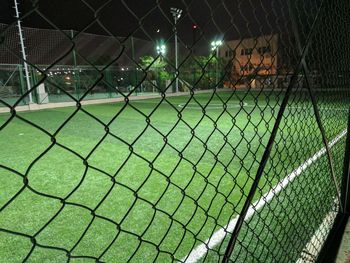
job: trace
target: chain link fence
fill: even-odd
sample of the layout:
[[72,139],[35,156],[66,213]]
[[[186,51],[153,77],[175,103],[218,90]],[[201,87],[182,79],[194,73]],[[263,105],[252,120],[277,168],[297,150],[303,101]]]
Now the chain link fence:
[[[157,1],[140,5],[140,1],[78,1],[28,1],[19,6],[22,12],[18,19],[0,26],[0,248],[0,262],[287,262],[319,262],[340,218],[349,212],[348,191],[350,141],[348,135],[350,96],[349,52],[348,47],[350,2],[343,0],[299,0],[293,1],[277,0]],[[22,22],[24,41],[18,35]],[[65,30],[68,25],[75,30]]]
[[[144,40],[132,36],[122,41],[126,43],[124,46],[112,36],[88,33],[71,30],[43,29],[22,27],[22,31],[25,38],[26,55],[34,66],[29,66],[30,86],[38,85],[42,72],[47,69],[47,76],[55,83],[76,99],[79,99],[85,93],[98,77],[99,69],[104,72],[105,78],[86,96],[85,100],[107,99],[121,97],[117,90],[125,92],[135,89],[134,96],[143,96],[159,94],[159,90],[173,92],[173,87],[167,88],[171,85],[171,78],[175,73],[173,68],[165,61],[160,61],[152,65],[156,55],[156,45],[160,45],[160,41],[156,44],[150,40]],[[0,71],[2,84],[1,90],[4,98],[7,102],[13,103],[22,96],[27,88],[25,71],[20,56],[21,48],[17,25],[9,26],[0,23],[0,28],[4,33],[4,43],[1,47],[0,59],[1,65]],[[197,90],[214,89],[216,75],[224,70],[225,62],[220,60],[220,65],[217,70],[214,60],[210,61],[206,71],[203,76],[202,67],[209,59],[204,56],[198,56],[202,64],[198,64],[192,60],[186,60],[180,82],[180,91],[189,91],[201,76],[203,77],[197,85]],[[41,104],[63,102],[70,102],[70,97],[49,82],[43,81],[45,90],[38,89],[33,90],[34,99],[36,103]],[[75,39],[76,47],[66,56],[57,63],[53,63],[63,53],[70,49],[71,43],[67,37]],[[142,69],[151,65],[149,76],[136,88],[143,76]],[[105,65],[114,59],[117,51],[122,51],[120,57],[105,69]],[[23,99],[20,104],[28,104],[29,100]],[[186,48],[179,48],[182,54],[186,52]],[[18,82],[16,86],[11,86],[12,82]]]

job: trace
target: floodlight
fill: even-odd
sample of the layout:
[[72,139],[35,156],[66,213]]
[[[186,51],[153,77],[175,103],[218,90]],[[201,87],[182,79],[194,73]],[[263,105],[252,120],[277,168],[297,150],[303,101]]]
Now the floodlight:
[[172,7],[170,10],[176,22],[180,17],[181,19],[181,17],[183,10],[180,10],[182,9]]
[[157,53],[161,55],[165,55],[166,51],[166,47],[163,43],[162,45],[159,45],[156,47]]

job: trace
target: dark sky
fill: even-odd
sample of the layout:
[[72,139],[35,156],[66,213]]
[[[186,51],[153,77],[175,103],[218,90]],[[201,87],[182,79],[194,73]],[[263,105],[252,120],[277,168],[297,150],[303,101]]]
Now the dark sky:
[[11,8],[10,1],[6,0],[2,0],[1,2],[0,0],[0,22],[5,23],[11,21],[11,17],[14,15]]
[[[146,39],[171,38],[172,34],[172,19],[169,9],[173,6],[185,10],[178,27],[179,35],[182,41],[190,44],[194,39],[192,26],[195,24],[199,26],[196,37],[203,33],[203,37],[207,42],[214,38],[234,39],[251,36],[273,33],[276,24],[284,15],[277,11],[281,9],[279,0],[246,0],[242,1],[230,0],[113,0],[109,1],[103,0],[39,0],[36,10],[27,16],[23,22],[25,26],[41,28],[51,28],[56,26],[62,29],[70,29],[101,34],[112,34],[116,36],[127,36],[131,34],[137,37]],[[10,23],[13,15],[12,0],[0,0],[0,22]],[[33,0],[20,0],[22,13],[27,13],[33,10],[32,4]],[[100,22],[105,28],[101,27],[95,20],[96,14]],[[50,20],[54,25],[48,23],[45,19]],[[160,29],[160,33],[156,33],[157,29]]]

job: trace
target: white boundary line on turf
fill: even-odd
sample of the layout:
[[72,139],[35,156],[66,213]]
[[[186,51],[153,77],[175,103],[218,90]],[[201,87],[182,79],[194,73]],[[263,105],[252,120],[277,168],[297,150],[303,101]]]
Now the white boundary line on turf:
[[[179,108],[183,108],[185,107],[187,109],[195,109],[202,110],[202,109],[198,104],[194,103],[190,103],[185,106],[186,103],[184,103],[178,105]],[[223,105],[225,104],[215,103],[210,103],[204,108],[207,109],[223,109]],[[232,105],[230,105],[226,104],[228,110],[229,109],[236,108],[247,107],[248,105],[248,103],[244,102],[243,105],[239,105],[239,103]],[[204,107],[205,105],[205,104],[201,106]]]
[[[251,108],[264,108],[268,106],[270,107],[273,105],[269,106],[268,104],[261,104],[263,105],[255,104],[249,104],[246,102],[244,102],[243,105],[239,105],[239,103],[233,105],[227,104],[227,109],[240,108],[246,107]],[[188,104],[185,108],[185,103],[177,105],[180,108],[182,108],[198,110],[202,110],[202,109],[198,104],[192,103]],[[208,109],[223,109],[223,104],[215,103],[211,104],[210,104],[205,108]],[[338,108],[324,107],[326,108],[319,107],[320,110],[339,111],[348,111],[348,109]],[[305,107],[299,106],[288,106],[285,108],[292,109],[305,109]],[[275,104],[274,108],[279,108],[280,106]],[[306,109],[307,110],[313,111],[313,108],[308,108],[310,109]],[[205,107],[204,103],[202,106]],[[151,103],[153,102],[148,102]]]
[[[262,208],[264,205],[272,200],[274,196],[280,192],[307,168],[326,153],[326,149],[324,146],[322,149],[315,153],[312,157],[308,159],[301,165],[289,174],[281,181],[277,185],[271,189],[249,207],[248,211],[244,220],[247,221],[253,216],[255,212]],[[193,250],[185,257],[180,262],[192,263],[196,262],[206,254],[209,249],[212,249],[221,243],[224,238],[225,238],[226,234],[233,231],[236,225],[238,218],[238,214],[225,227],[218,230],[208,239],[204,243],[199,245]],[[328,143],[330,149],[340,140],[347,134],[347,130],[345,129],[330,142]]]
[[314,262],[316,258],[319,254],[324,243],[334,223],[335,218],[336,218],[338,207],[339,209],[338,203],[339,205],[338,199],[335,199],[334,205],[336,206],[326,215],[318,229],[317,229],[312,237],[306,245],[296,263],[310,263]]

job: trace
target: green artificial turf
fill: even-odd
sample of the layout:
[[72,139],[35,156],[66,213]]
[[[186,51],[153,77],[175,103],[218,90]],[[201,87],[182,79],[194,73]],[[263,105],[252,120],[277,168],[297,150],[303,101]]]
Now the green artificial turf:
[[[64,262],[69,254],[75,262],[92,262],[97,258],[104,262],[168,262],[182,259],[196,246],[211,236],[213,232],[224,226],[240,212],[253,181],[275,121],[284,94],[272,93],[240,93],[222,92],[212,97],[212,93],[168,98],[167,101],[155,99],[88,106],[84,106],[79,110],[75,107],[45,110],[34,112],[19,112],[0,132],[0,262],[17,262],[29,257],[28,262]],[[287,261],[298,258],[300,252],[331,207],[334,189],[330,187],[329,167],[326,158],[322,157],[244,225],[234,255],[238,262],[252,262],[258,259]],[[290,172],[323,147],[322,140],[310,103],[306,96],[292,96],[276,138],[276,142],[254,199],[256,200]],[[333,138],[346,127],[346,114],[340,115],[325,109],[320,115],[327,125],[326,130],[328,137]],[[337,175],[341,169],[344,139],[333,149],[337,164]],[[223,244],[209,253],[205,259],[209,262],[217,261],[219,252],[223,254],[227,238]],[[300,242],[287,258],[288,247],[293,241],[293,236],[300,238]],[[0,127],[10,118],[12,114],[1,114]],[[318,197],[328,190],[326,197]],[[306,230],[296,227],[308,225]],[[316,204],[309,201],[310,197],[316,200]],[[223,104],[227,105],[227,111],[223,111]],[[323,104],[319,105],[326,109],[329,105]]]

